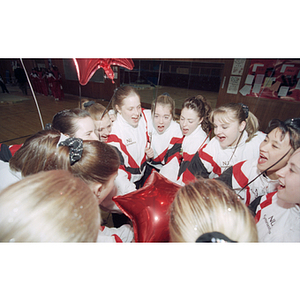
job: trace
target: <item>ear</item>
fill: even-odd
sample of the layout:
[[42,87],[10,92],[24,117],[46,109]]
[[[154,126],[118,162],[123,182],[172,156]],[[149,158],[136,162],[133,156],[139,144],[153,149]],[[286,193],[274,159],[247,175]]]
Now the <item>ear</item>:
[[101,199],[100,196],[102,189],[102,185],[103,187],[102,183],[94,183],[90,186],[92,191],[98,199]]
[[117,111],[117,112],[121,114],[121,110],[119,106],[117,105],[115,105],[115,107]]
[[242,121],[239,126],[239,131],[241,132],[245,129],[246,125],[246,121]]
[[203,121],[203,117],[202,117],[199,122],[198,125],[200,125]]

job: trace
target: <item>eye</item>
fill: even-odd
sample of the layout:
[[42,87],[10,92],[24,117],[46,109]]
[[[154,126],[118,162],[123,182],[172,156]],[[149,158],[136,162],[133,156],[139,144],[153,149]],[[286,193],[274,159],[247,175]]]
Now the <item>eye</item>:
[[227,129],[229,127],[227,126],[222,126],[222,129]]
[[272,147],[276,149],[280,148],[277,146],[278,145],[272,144]]
[[291,168],[288,170],[292,173],[294,173],[294,170]]

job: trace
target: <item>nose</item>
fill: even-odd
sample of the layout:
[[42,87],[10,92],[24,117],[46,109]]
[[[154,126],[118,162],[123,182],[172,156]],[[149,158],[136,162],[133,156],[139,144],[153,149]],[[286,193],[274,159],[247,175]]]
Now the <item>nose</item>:
[[288,168],[288,165],[286,165],[286,166],[278,170],[276,173],[277,176],[282,178],[285,177],[286,172]]
[[217,127],[214,127],[214,134],[217,135],[221,132],[221,131],[219,126],[215,126]]
[[135,115],[140,115],[140,112],[138,108],[134,108],[133,112],[134,112]]

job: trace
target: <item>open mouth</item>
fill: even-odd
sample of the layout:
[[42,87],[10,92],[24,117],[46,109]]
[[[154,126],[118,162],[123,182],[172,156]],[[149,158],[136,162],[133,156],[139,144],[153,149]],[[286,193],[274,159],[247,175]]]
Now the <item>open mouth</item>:
[[281,182],[279,181],[277,188],[279,190],[283,190],[285,187],[285,185]]
[[217,136],[217,137],[219,141],[219,142],[223,142],[226,138],[225,136]]
[[187,129],[182,129],[182,132],[185,136],[187,134],[189,130]]
[[258,160],[258,164],[262,164],[266,162],[268,160],[264,155],[260,153],[259,159]]
[[158,126],[157,128],[159,132],[165,131],[164,130],[164,126]]

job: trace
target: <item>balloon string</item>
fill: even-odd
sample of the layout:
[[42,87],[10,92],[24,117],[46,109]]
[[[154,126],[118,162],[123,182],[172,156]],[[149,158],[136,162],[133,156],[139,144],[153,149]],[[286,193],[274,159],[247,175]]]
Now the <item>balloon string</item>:
[[25,72],[29,85],[37,108],[40,120],[42,127],[43,131],[44,129],[44,125],[41,114],[37,100],[33,89],[27,72],[24,64],[22,58],[20,58],[21,63]]

